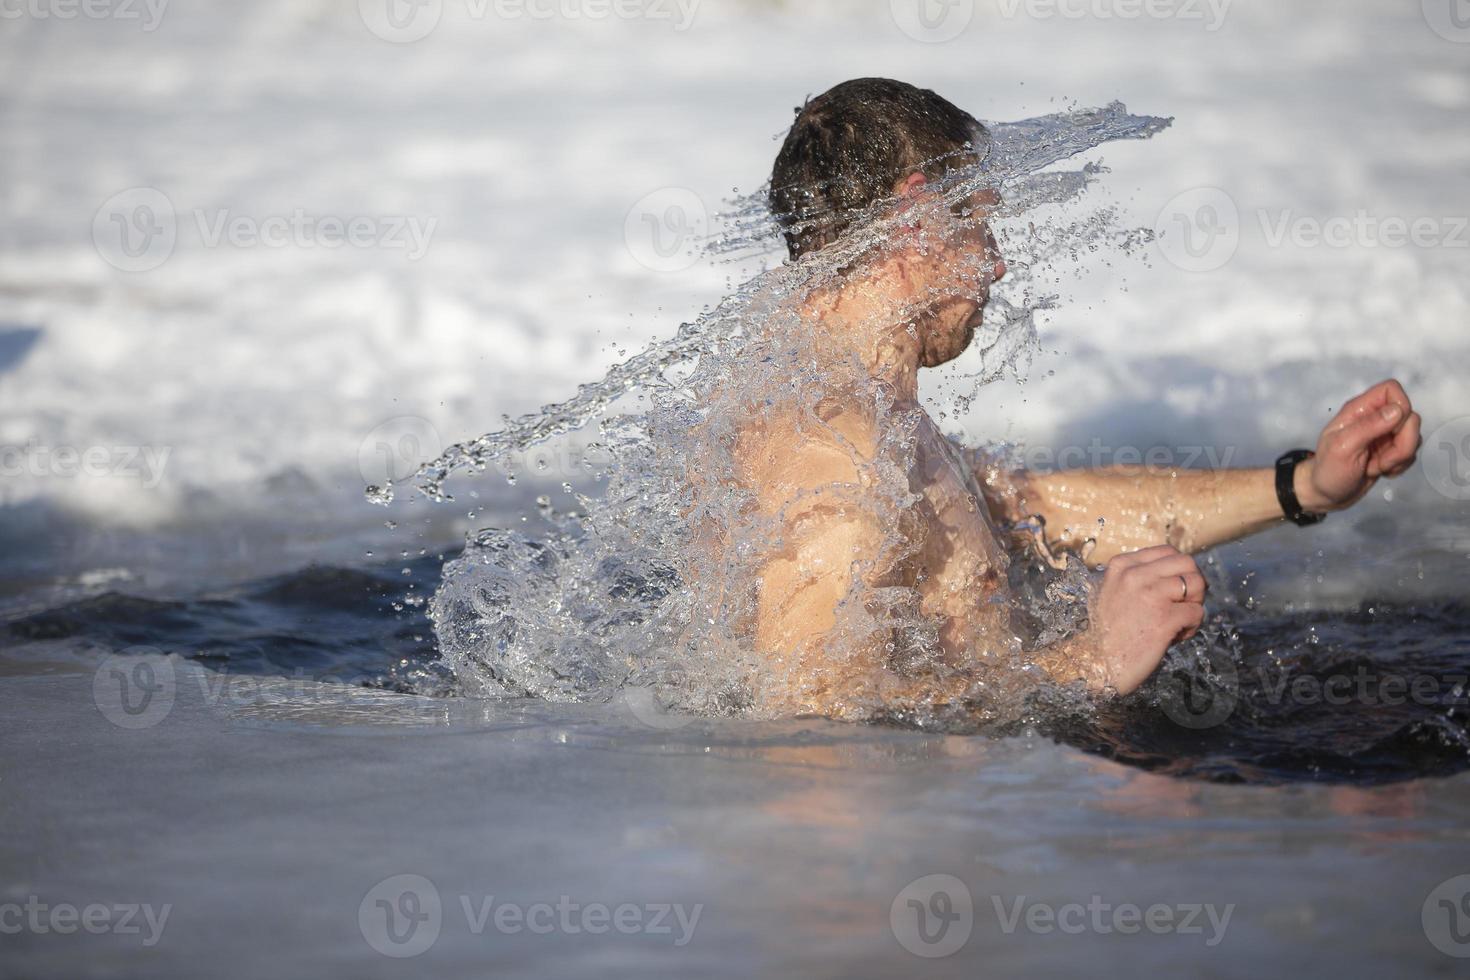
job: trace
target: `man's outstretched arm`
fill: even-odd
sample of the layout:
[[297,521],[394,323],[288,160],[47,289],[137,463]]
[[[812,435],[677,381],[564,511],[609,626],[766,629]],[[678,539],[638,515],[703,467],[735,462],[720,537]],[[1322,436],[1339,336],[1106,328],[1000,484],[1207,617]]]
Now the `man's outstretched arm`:
[[[1160,544],[1169,544],[1187,553],[1196,553],[1278,525],[1285,518],[1275,491],[1275,470],[1182,470],[1140,467],[1119,467],[1040,474],[1020,472],[998,473],[981,468],[991,508],[1008,521],[1043,517],[1049,543],[1078,550],[1094,541],[1086,553],[1089,564],[1103,565],[1116,556]],[[1349,402],[1320,434],[1315,457],[1297,466],[1294,489],[1304,510],[1323,513],[1342,510],[1362,499],[1381,478],[1395,478],[1412,467],[1420,446],[1422,421],[1399,382],[1383,382]]]
[[[914,588],[914,569],[891,553],[891,535],[862,487],[861,466],[876,450],[875,432],[849,417],[839,439],[809,436],[771,446],[760,438],[747,441],[747,457],[762,488],[762,510],[778,518],[779,531],[758,580],[757,647],[770,659],[775,682],[765,695],[766,708],[780,713],[859,714],[878,701],[908,704],[958,704],[984,694],[988,680],[965,668],[978,652],[972,649],[949,650],[958,669],[920,677],[902,677],[886,669],[890,650],[898,638],[875,621],[853,630],[839,627],[845,603],[862,604],[867,589]],[[1032,653],[1031,661],[1057,683],[1083,682],[1094,691],[1131,692],[1146,679],[1172,644],[1191,636],[1203,620],[1207,584],[1192,558],[1164,545],[1112,560],[1093,600],[1088,631],[1053,647]],[[972,614],[983,615],[985,597],[974,596]]]

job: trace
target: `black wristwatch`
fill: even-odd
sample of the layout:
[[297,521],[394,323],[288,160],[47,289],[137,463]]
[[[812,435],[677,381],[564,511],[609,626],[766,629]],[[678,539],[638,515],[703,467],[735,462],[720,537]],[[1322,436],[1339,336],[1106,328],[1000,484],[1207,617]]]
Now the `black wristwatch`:
[[1276,492],[1283,512],[1287,520],[1301,527],[1312,526],[1325,520],[1327,514],[1304,511],[1293,486],[1296,467],[1302,462],[1314,458],[1315,453],[1309,450],[1294,450],[1283,455],[1276,463]]

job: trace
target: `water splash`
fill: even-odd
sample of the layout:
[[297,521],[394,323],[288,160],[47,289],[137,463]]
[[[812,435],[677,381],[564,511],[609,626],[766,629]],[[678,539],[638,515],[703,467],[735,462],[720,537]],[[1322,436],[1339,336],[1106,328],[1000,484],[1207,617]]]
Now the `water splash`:
[[[406,479],[367,488],[366,497],[381,506],[394,501],[399,483],[408,483],[433,501],[451,500],[444,485],[456,472],[483,472],[497,462],[584,427],[631,390],[660,384],[669,371],[692,362],[740,332],[741,323],[756,297],[793,293],[830,278],[856,258],[882,244],[892,234],[893,219],[884,220],[876,208],[862,231],[802,263],[778,268],[751,280],[698,319],[681,325],[672,338],[656,343],[609,370],[601,380],[579,386],[576,396],[518,418],[504,428],[452,446]],[[1123,104],[1115,102],[1102,109],[1087,109],[1007,123],[989,123],[992,149],[980,165],[950,181],[940,204],[947,207],[982,189],[1000,189],[1003,204],[990,220],[1000,225],[1048,205],[1059,206],[1076,199],[1105,169],[1094,163],[1073,171],[1042,171],[1049,166],[1114,140],[1147,139],[1167,128],[1173,119],[1129,114]],[[1112,228],[1112,211],[1103,211],[1049,236],[1038,234],[1037,223],[1027,220],[1025,235],[1006,236],[1006,248],[1018,274],[1024,263],[1033,268],[1063,248],[1072,252],[1111,239],[1127,248],[1144,243],[1146,232]],[[722,229],[705,244],[710,254],[768,253],[779,246],[780,234],[763,189],[737,200],[720,218]],[[1005,323],[1029,324],[1028,312],[1011,308]]]
[[[708,313],[619,365],[569,399],[450,449],[414,474],[412,486],[434,501],[451,500],[446,485],[455,475],[485,471],[535,447],[592,430],[610,465],[562,512],[543,499],[535,533],[491,527],[475,535],[462,556],[448,564],[431,609],[442,654],[466,692],[481,696],[530,695],[556,700],[604,700],[625,686],[652,687],[665,706],[696,713],[777,713],[814,702],[825,680],[757,651],[755,582],[781,541],[782,515],[765,511],[744,459],[752,428],[780,418],[796,432],[829,426],[834,398],[873,410],[888,422],[859,468],[863,506],[873,508],[886,532],[881,548],[901,561],[914,558],[908,528],[922,499],[913,483],[923,410],[898,404],[859,359],[824,348],[809,312],[883,265],[899,242],[927,258],[935,277],[882,314],[889,325],[923,317],[951,298],[990,288],[995,262],[978,243],[988,227],[999,237],[1010,271],[975,330],[969,362],[951,370],[972,390],[1024,365],[1035,345],[1035,315],[1059,302],[1036,287],[1098,249],[1135,249],[1148,235],[1120,228],[1112,208],[1082,209],[1079,200],[1105,170],[1093,163],[1068,171],[1053,166],[1112,140],[1148,138],[1170,120],[1132,115],[1116,104],[992,126],[990,150],[978,164],[935,182],[923,205],[900,211],[876,204],[834,245],[749,280]],[[1023,716],[1036,685],[1026,651],[1075,629],[1085,611],[1086,573],[1078,561],[1039,564],[1019,551],[1010,557],[1010,604],[992,603],[1005,628],[970,638],[975,670],[944,657],[935,618],[911,586],[859,586],[840,603],[828,646],[839,661],[881,636],[893,636],[884,664],[858,663],[856,652],[836,666],[856,678],[831,713],[932,723],[952,707],[943,698],[894,696],[896,678],[920,675],[971,682],[966,716],[1001,723]],[[780,239],[762,193],[736,200],[707,250],[723,256],[768,252]],[[388,504],[397,491],[392,484],[368,489],[369,499]],[[813,490],[839,500],[856,487]]]

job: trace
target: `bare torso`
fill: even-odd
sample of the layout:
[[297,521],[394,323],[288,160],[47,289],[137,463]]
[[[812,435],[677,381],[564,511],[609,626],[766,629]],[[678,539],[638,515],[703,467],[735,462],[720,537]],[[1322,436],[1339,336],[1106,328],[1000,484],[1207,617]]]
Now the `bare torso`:
[[920,564],[915,581],[927,613],[941,617],[947,624],[941,633],[942,646],[958,667],[980,647],[1001,613],[997,606],[1006,580],[1007,556],[986,507],[982,489],[958,447],[941,433],[928,414],[916,408],[916,490],[922,494],[916,530]]
[[[938,623],[941,652],[952,667],[965,667],[1008,620],[1001,604],[1008,562],[977,480],[962,454],[919,406],[896,406],[880,416],[855,408],[819,411],[825,426],[802,425],[778,412],[753,420],[737,448],[742,481],[754,491],[762,513],[782,516],[790,528],[818,527],[816,532],[772,543],[773,555],[762,578],[757,644],[767,649],[781,648],[824,635],[835,624],[834,608],[853,586],[853,580],[835,575],[832,590],[821,588],[823,576],[869,561],[867,584],[901,584],[916,590],[924,616]],[[873,476],[863,468],[872,466],[880,441],[910,443],[903,455],[909,490],[921,498],[902,515],[901,527],[865,526],[856,517],[871,500]],[[799,595],[810,608],[792,609],[786,597]],[[903,555],[887,568],[885,550]],[[793,518],[793,509],[809,511],[809,519]]]

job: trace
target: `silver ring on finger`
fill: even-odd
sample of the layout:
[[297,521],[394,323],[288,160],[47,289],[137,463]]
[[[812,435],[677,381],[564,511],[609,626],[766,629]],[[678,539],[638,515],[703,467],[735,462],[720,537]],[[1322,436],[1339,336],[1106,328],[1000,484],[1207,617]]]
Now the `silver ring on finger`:
[[1181,582],[1182,588],[1181,602],[1188,601],[1189,595],[1189,584],[1187,578],[1183,575],[1179,576]]

